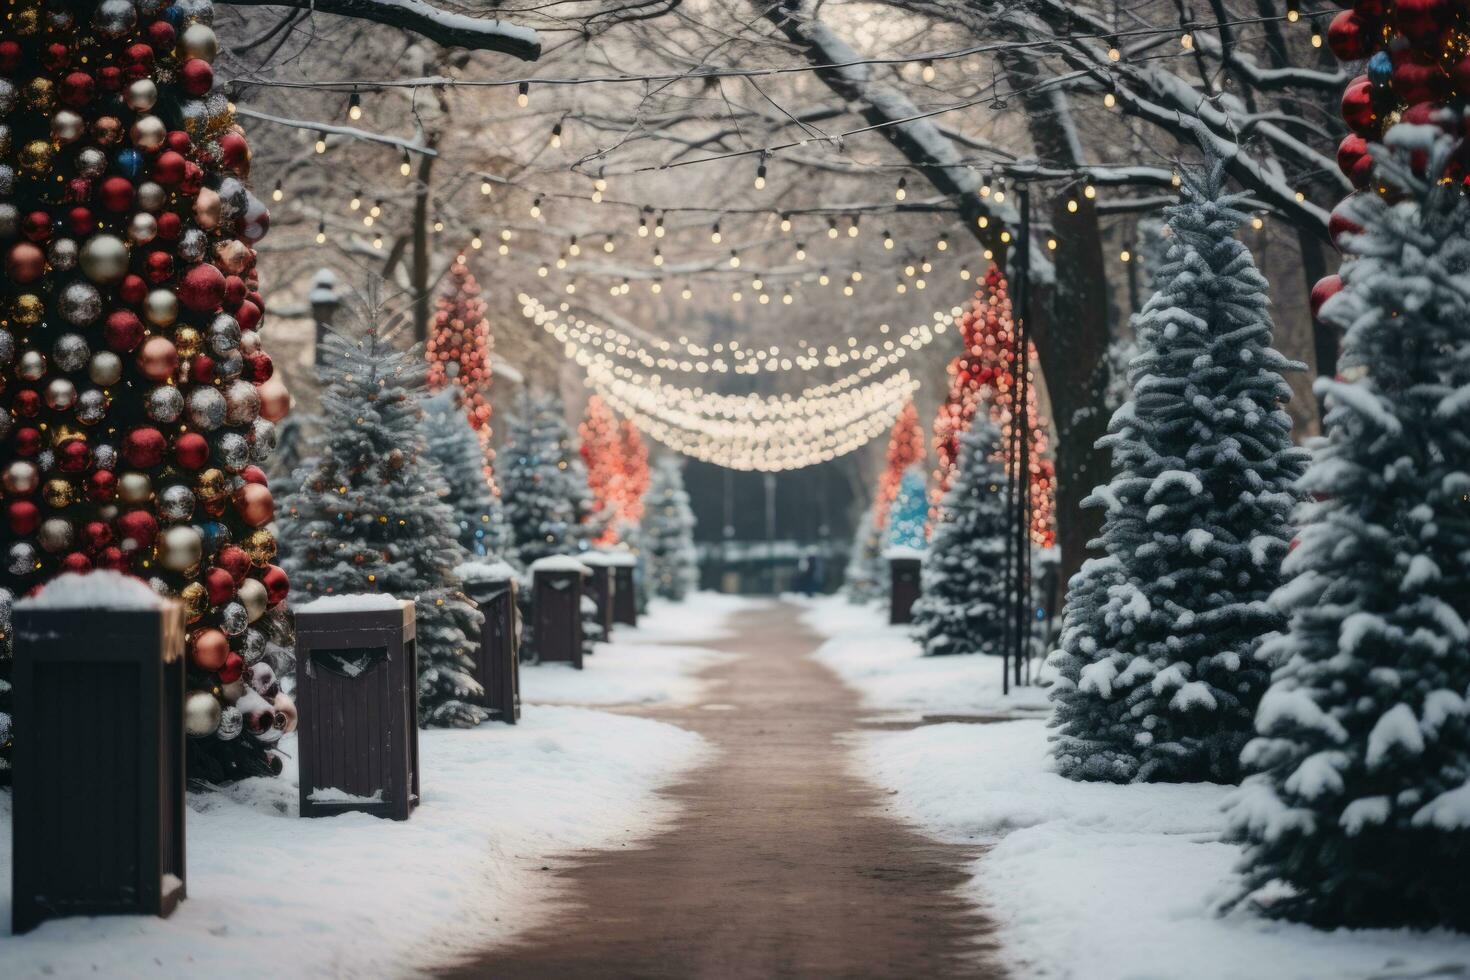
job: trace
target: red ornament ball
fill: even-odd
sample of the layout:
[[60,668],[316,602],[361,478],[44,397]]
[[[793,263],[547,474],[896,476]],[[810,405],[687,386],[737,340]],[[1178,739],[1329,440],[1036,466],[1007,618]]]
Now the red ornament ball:
[[6,260],[6,273],[12,281],[23,284],[35,282],[44,275],[46,264],[45,254],[39,246],[30,242],[19,242],[11,248]]
[[71,552],[63,558],[60,564],[62,571],[78,574],[83,574],[92,570],[93,566],[91,559],[81,552]]
[[1343,284],[1340,276],[1334,274],[1323,277],[1313,287],[1310,294],[1310,306],[1313,317],[1320,320],[1320,310],[1324,303],[1342,289]]
[[63,472],[78,473],[86,470],[91,463],[92,455],[90,446],[83,439],[73,439],[60,446],[56,452],[57,468]]
[[165,187],[176,187],[184,181],[186,160],[182,153],[172,150],[166,150],[159,154],[153,165],[152,174],[154,181]]
[[18,536],[27,536],[34,533],[40,523],[40,510],[36,504],[28,500],[13,500],[7,506],[7,522],[12,533]]
[[157,285],[167,281],[173,276],[174,268],[174,261],[171,253],[161,250],[156,250],[148,254],[144,261],[144,277],[152,284]]
[[58,94],[63,103],[73,108],[82,108],[91,102],[95,95],[96,89],[95,79],[88,73],[80,71],[74,71],[65,76],[58,87]]
[[213,73],[211,65],[202,59],[198,58],[191,58],[184,62],[180,70],[180,80],[181,86],[188,95],[199,98],[209,93],[213,85]]
[[16,41],[8,39],[0,42],[0,72],[11,74],[19,67],[22,56],[22,50],[20,44]]
[[230,652],[228,639],[222,631],[214,628],[195,630],[189,639],[189,654],[191,663],[197,668],[208,671],[217,671],[223,667]]
[[116,310],[109,314],[104,324],[103,334],[107,346],[114,351],[125,352],[134,350],[142,341],[145,331],[141,320],[129,310]]
[[110,525],[102,521],[92,521],[84,525],[81,534],[81,541],[85,550],[95,555],[113,544],[114,538]]
[[96,470],[87,477],[87,490],[89,498],[97,502],[107,502],[115,497],[117,481],[115,474],[108,470]]
[[243,581],[250,569],[250,559],[244,550],[237,546],[229,545],[221,549],[215,559],[215,566],[225,570],[230,574],[236,585]]
[[52,220],[48,212],[37,210],[28,213],[21,221],[21,231],[25,238],[32,242],[39,243],[49,241],[52,236],[53,230]]
[[104,209],[113,213],[120,213],[129,210],[132,205],[134,194],[134,188],[132,183],[127,177],[113,176],[103,180],[99,189],[99,201]]
[[209,460],[210,448],[207,440],[202,434],[195,432],[185,432],[175,437],[173,445],[174,458],[178,465],[189,470],[198,470],[203,468]]
[[158,522],[150,511],[139,509],[124,513],[116,519],[117,534],[125,551],[150,548],[158,533]]
[[142,277],[135,274],[130,274],[123,279],[118,289],[119,298],[126,304],[135,307],[140,306],[146,298],[149,289],[147,283]]
[[289,593],[289,580],[285,571],[276,565],[268,565],[260,577],[267,590],[267,601],[269,606],[274,607],[286,599]]
[[219,308],[223,300],[225,287],[224,277],[220,270],[210,263],[198,263],[185,271],[177,289],[177,294],[181,303],[192,312],[201,313],[211,312]]
[[1367,137],[1376,136],[1377,116],[1372,103],[1371,84],[1365,76],[1360,76],[1349,84],[1343,95],[1341,103],[1341,113],[1344,120],[1355,133]]
[[88,237],[96,230],[97,222],[95,214],[88,206],[78,206],[70,209],[67,216],[67,222],[73,235],[82,238]]
[[239,680],[243,673],[244,663],[243,658],[237,653],[231,651],[226,656],[224,665],[218,671],[218,676],[221,682],[228,684]]
[[1372,22],[1353,10],[1344,10],[1336,15],[1328,26],[1327,41],[1329,48],[1340,61],[1356,61],[1368,57],[1375,41]]
[[123,457],[129,466],[138,469],[150,469],[159,465],[163,460],[167,445],[165,438],[158,429],[150,427],[140,427],[132,430],[125,435],[121,448]]
[[206,570],[204,574],[204,583],[211,606],[219,606],[231,600],[236,594],[237,590],[235,580],[229,572],[220,567],[213,567]]

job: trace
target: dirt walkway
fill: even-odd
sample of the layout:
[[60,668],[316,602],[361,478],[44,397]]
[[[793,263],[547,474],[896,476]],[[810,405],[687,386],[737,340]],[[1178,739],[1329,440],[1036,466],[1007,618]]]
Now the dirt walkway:
[[859,727],[858,698],[824,667],[805,656],[819,641],[799,624],[795,608],[782,605],[744,614],[735,621],[738,639],[703,645],[743,654],[705,675],[716,680],[710,699],[729,710],[690,709],[647,713],[701,733],[720,751],[716,759],[666,791],[683,809],[676,823],[641,849],[589,854],[562,872],[570,900],[555,920],[449,975],[458,977],[513,978],[999,977],[988,948],[975,940],[989,930],[952,892],[965,881],[966,849],[936,845],[879,812],[881,794],[849,774],[847,753],[837,736]]

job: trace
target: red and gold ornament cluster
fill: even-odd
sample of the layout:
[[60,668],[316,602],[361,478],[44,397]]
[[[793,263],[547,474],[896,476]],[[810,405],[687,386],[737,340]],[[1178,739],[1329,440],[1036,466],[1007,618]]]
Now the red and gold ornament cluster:
[[[1350,131],[1340,144],[1337,156],[1339,167],[1357,189],[1354,194],[1382,192],[1375,182],[1371,144],[1379,143],[1387,130],[1400,121],[1420,125],[1435,124],[1460,141],[1460,149],[1446,176],[1470,191],[1470,140],[1466,140],[1470,97],[1470,5],[1463,0],[1356,0],[1335,16],[1328,29],[1328,45],[1339,61],[1362,64],[1364,71],[1349,83],[1341,100],[1341,114]],[[1329,235],[1340,246],[1341,236],[1360,231],[1347,216],[1347,208],[1341,203],[1330,216]],[[1342,287],[1339,277],[1331,274],[1314,287],[1311,298],[1314,315]]]
[[618,543],[623,529],[640,524],[644,511],[644,497],[648,490],[651,478],[646,447],[635,425],[628,419],[619,420],[601,397],[594,394],[589,398],[583,420],[579,427],[580,449],[588,474],[588,484],[596,505],[598,517],[604,521],[603,530],[593,544],[603,547]]
[[274,505],[260,465],[269,457],[288,399],[258,338],[264,317],[253,248],[270,225],[266,209],[246,187],[251,151],[223,94],[214,90],[212,64],[217,48],[209,0],[103,0],[97,3],[9,3],[0,48],[0,249],[6,268],[0,298],[0,503],[3,512],[3,579],[11,593],[27,593],[59,573],[107,569],[135,575],[184,603],[190,625],[187,723],[191,736],[249,743],[268,765],[268,745],[295,724],[295,709],[272,677],[258,620],[287,597],[287,576],[275,564]]
[[492,339],[480,287],[465,261],[461,254],[450,267],[446,289],[438,300],[431,333],[426,345],[429,387],[437,391],[452,383],[460,388],[461,400],[467,419],[477,435],[485,461],[484,472],[489,488],[498,495],[492,468],[494,452],[491,446],[491,405],[487,397],[493,377],[491,361]]
[[[949,488],[956,467],[960,436],[968,429],[979,407],[988,401],[990,417],[1002,433],[1002,459],[1009,472],[1015,467],[1012,424],[1016,393],[1016,339],[1006,278],[993,263],[987,271],[984,289],[976,291],[971,308],[962,314],[958,327],[966,350],[949,364],[951,382],[948,396],[934,422],[934,441],[938,459],[935,477],[935,501]],[[1047,423],[1040,410],[1036,384],[1027,384],[1026,410],[1031,442],[1028,454],[1028,484],[1030,500],[1030,534],[1034,545],[1048,549],[1055,544],[1055,464],[1049,457]],[[1038,375],[1035,345],[1028,345],[1028,368],[1033,378]]]
[[924,437],[915,405],[909,399],[900,411],[891,430],[885,458],[885,468],[880,476],[872,510],[875,527],[882,531],[886,529],[890,510],[898,494],[904,473],[914,464],[922,462],[925,456]]

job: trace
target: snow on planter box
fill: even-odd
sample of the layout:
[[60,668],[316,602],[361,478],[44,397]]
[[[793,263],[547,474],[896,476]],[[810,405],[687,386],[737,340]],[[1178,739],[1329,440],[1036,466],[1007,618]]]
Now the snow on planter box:
[[578,669],[582,668],[583,645],[581,601],[584,576],[590,574],[590,569],[580,561],[569,556],[555,555],[535,560],[529,569],[533,577],[533,632],[537,659],[541,662],[568,662]]
[[588,579],[588,592],[597,606],[597,620],[603,631],[603,640],[611,639],[613,626],[615,622],[615,609],[617,586],[615,579],[614,567],[619,558],[613,553],[594,551],[581,556],[581,561],[589,568],[591,573]]
[[306,818],[355,811],[405,820],[419,800],[415,611],[412,602],[379,593],[321,597],[295,609],[297,694],[299,713],[300,814]]
[[[13,930],[24,933],[48,919],[78,915],[121,914],[168,915],[185,896],[184,773],[184,608],[161,597],[143,582],[113,571],[60,575],[37,594],[14,605],[14,712],[17,735],[13,752]],[[219,709],[214,697],[203,691],[217,721]]]
[[509,564],[499,561],[494,563],[468,562],[457,566],[454,573],[461,581],[466,594],[475,602],[484,618],[478,643],[474,652],[475,676],[484,690],[484,704],[497,720],[513,725],[520,719],[519,660],[519,631],[516,572]]

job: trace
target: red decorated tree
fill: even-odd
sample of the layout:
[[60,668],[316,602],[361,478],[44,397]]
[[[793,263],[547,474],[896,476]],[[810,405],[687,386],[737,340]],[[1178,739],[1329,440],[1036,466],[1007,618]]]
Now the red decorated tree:
[[218,49],[206,4],[114,3],[14,7],[0,43],[0,111],[4,125],[0,235],[7,275],[0,282],[0,403],[0,478],[7,535],[3,583],[9,594],[26,594],[61,573],[106,569],[136,576],[183,602],[189,626],[186,717],[191,772],[213,780],[280,768],[270,746],[295,724],[295,708],[276,683],[268,635],[271,611],[287,597],[287,576],[275,565],[274,504],[260,465],[270,455],[288,400],[259,341],[264,318],[254,247],[270,225],[266,209],[247,187],[251,153],[225,94],[215,89],[212,62]]
[[[1008,473],[1013,473],[1016,465],[1015,417],[1017,343],[1006,279],[997,266],[991,265],[986,275],[985,290],[977,292],[972,307],[961,316],[960,329],[966,351],[951,364],[951,392],[935,423],[935,440],[940,462],[936,475],[944,489],[949,486],[960,434],[966,431],[980,405],[987,402],[989,416],[1001,431],[1001,451]],[[1040,409],[1036,385],[1037,355],[1034,345],[1028,344],[1026,418],[1030,441],[1027,462],[1032,541],[1039,547],[1052,547],[1055,542],[1055,467],[1049,456],[1048,424]]]
[[583,422],[579,425],[580,450],[587,471],[588,485],[592,495],[594,519],[603,529],[594,542],[598,546],[614,545],[620,539],[619,527],[626,490],[626,474],[623,456],[623,445],[616,416],[601,398],[594,394],[588,399]]
[[629,524],[640,524],[644,515],[644,499],[650,488],[651,476],[648,451],[635,424],[630,419],[622,419],[619,424],[621,447],[621,456],[624,468],[623,496],[620,507],[620,517]]
[[897,495],[905,473],[910,467],[923,461],[925,454],[924,435],[913,401],[908,401],[898,415],[891,430],[884,470],[880,477],[872,509],[875,526],[881,530],[886,528],[890,509]]
[[465,262],[464,256],[460,254],[450,268],[445,290],[438,299],[431,334],[425,347],[429,365],[428,383],[431,389],[438,390],[452,383],[459,388],[464,411],[479,440],[484,457],[484,472],[488,484],[495,489],[492,465],[494,454],[490,444],[492,412],[488,394],[492,379],[491,355],[493,343],[480,286]]

